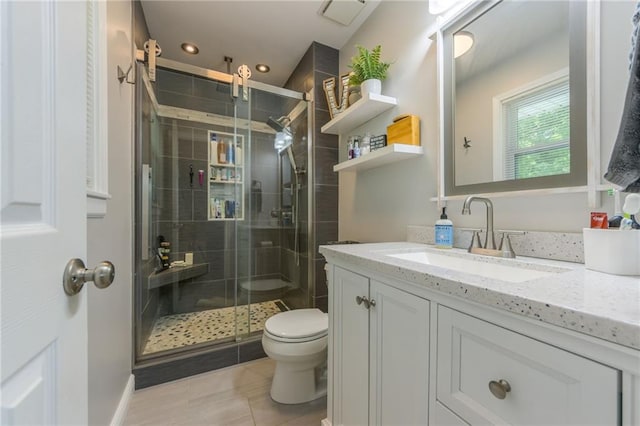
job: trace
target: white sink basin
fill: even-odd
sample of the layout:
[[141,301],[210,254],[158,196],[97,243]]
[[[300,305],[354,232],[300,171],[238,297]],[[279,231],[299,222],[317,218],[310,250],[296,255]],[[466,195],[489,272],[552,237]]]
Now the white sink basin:
[[494,263],[489,257],[486,261],[474,260],[462,255],[447,255],[436,253],[429,251],[415,251],[402,253],[386,254],[391,257],[440,267],[466,273],[515,283],[527,281],[544,277],[563,272],[569,271],[569,269],[543,265],[516,263],[509,265]]

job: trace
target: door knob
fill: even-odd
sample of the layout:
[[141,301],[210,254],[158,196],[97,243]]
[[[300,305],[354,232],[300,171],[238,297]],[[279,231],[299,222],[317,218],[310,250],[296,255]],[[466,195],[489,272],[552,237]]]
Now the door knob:
[[115,275],[115,267],[110,261],[104,261],[100,263],[93,269],[86,269],[82,260],[77,258],[69,261],[66,266],[63,276],[63,287],[66,294],[70,296],[77,294],[82,288],[84,283],[93,281],[96,286],[101,289],[108,287],[113,282]]
[[362,304],[365,299],[366,301],[366,297],[356,296],[356,302],[358,305]]

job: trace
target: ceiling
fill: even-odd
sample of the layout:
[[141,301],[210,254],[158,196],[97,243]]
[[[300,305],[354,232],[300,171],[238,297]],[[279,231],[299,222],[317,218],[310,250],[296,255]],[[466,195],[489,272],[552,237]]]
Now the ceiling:
[[[513,58],[537,45],[563,39],[560,35],[565,34],[564,40],[568,40],[569,22],[569,1],[506,1],[498,4],[462,29],[473,34],[474,44],[470,51],[455,59],[456,82],[459,84],[471,78],[495,67],[499,64]],[[567,59],[569,46],[566,45]]]
[[[268,0],[253,0],[171,1],[141,0],[151,37],[157,40],[162,50],[162,57],[222,72],[227,72],[227,65],[224,60],[225,55],[233,58],[231,72],[237,72],[239,65],[246,64],[252,69],[252,79],[282,87],[314,40],[340,50],[379,4],[379,0],[366,0],[365,6],[348,27],[323,17],[319,14],[327,0],[272,1]],[[195,43],[199,48],[199,54],[193,55],[183,52],[180,45],[185,42]],[[255,66],[259,63],[268,64],[272,71],[266,74],[256,71]],[[357,0],[334,0],[352,2]]]

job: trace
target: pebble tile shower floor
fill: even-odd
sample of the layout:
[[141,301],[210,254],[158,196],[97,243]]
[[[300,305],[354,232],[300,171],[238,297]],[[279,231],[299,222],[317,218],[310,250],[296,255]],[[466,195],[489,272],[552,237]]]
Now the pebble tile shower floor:
[[247,334],[251,332],[263,330],[266,319],[286,309],[285,305],[279,300],[270,301],[251,304],[249,310],[246,306],[214,309],[197,312],[171,315],[158,318],[155,323],[144,350],[143,354],[147,354],[207,342],[228,338],[236,335],[236,309],[238,309],[238,335]]

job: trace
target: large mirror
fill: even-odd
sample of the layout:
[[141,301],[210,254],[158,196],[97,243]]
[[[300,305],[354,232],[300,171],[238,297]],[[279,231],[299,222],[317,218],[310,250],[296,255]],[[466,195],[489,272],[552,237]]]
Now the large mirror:
[[444,97],[443,102],[445,195],[454,195],[587,185],[586,98],[586,1],[528,1],[506,0],[498,2],[482,3],[443,30],[444,63],[443,68]]

